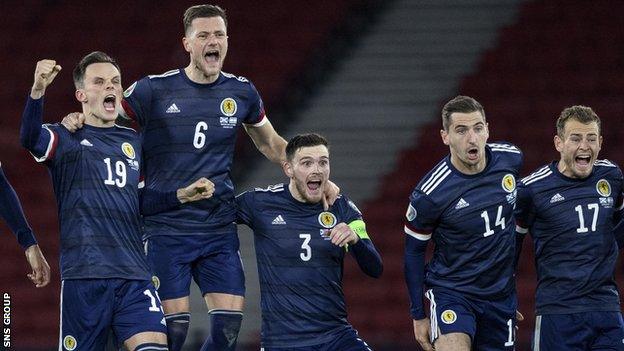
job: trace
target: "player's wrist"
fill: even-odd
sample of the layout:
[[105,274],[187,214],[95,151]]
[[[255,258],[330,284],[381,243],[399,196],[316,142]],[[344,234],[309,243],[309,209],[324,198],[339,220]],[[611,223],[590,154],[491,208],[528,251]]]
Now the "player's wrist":
[[33,99],[38,99],[44,96],[45,92],[45,88],[37,88],[33,86],[31,89],[30,93],[30,97]]

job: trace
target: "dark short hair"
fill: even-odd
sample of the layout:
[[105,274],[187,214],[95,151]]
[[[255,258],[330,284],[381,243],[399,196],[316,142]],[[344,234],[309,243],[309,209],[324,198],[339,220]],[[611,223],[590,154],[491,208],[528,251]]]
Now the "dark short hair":
[[73,71],[73,80],[76,88],[80,88],[84,87],[84,78],[87,67],[92,64],[99,63],[110,63],[114,65],[121,74],[120,68],[116,60],[105,53],[100,51],[94,51],[83,57],[76,66]]
[[288,161],[292,161],[297,150],[304,147],[311,147],[321,145],[323,145],[329,148],[328,141],[322,136],[318,134],[312,133],[306,134],[300,134],[295,136],[291,138],[287,144],[286,149],[286,157]]
[[568,107],[563,110],[558,118],[556,123],[557,135],[561,138],[565,137],[564,136],[565,125],[568,120],[575,120],[584,124],[589,124],[593,122],[597,123],[599,135],[601,131],[601,123],[600,119],[594,111],[590,107],[579,105],[574,106]]
[[480,112],[485,122],[485,113],[482,105],[478,101],[471,97],[467,96],[461,96],[461,95],[452,99],[445,104],[442,110],[442,119],[443,129],[447,131],[452,122],[451,119],[451,115],[454,113],[465,113]]
[[223,18],[226,27],[227,29],[227,20],[226,11],[222,8],[216,5],[204,4],[200,5],[195,5],[189,8],[184,12],[183,19],[184,30],[185,35],[192,26],[192,21],[197,18],[202,18],[219,17]]

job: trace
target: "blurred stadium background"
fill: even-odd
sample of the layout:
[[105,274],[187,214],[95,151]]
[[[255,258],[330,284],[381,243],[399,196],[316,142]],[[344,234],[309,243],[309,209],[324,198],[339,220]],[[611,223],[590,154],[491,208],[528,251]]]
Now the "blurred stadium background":
[[[403,282],[403,218],[409,193],[419,179],[448,151],[439,140],[441,104],[458,94],[472,95],[484,105],[491,132],[490,141],[505,140],[516,144],[525,151],[525,174],[558,156],[552,145],[555,118],[564,107],[578,103],[593,107],[603,121],[604,144],[601,156],[622,164],[624,157],[618,150],[619,141],[624,140],[618,119],[624,108],[624,2],[617,0],[354,0],[284,1],[223,0],[215,2],[229,11],[229,50],[224,70],[251,79],[263,96],[269,116],[279,133],[286,137],[311,130],[326,135],[332,144],[332,179],[362,208],[372,237],[383,257],[386,271],[380,281],[364,277],[349,258],[345,267],[344,287],[351,322],[374,350],[418,350],[413,338],[406,289]],[[147,74],[156,74],[187,65],[188,56],[181,46],[183,10],[197,1],[120,1],[3,0],[0,5],[0,59],[2,63],[0,91],[0,161],[21,198],[27,216],[53,271],[51,285],[36,290],[26,278],[27,262],[7,227],[0,223],[0,290],[11,294],[12,350],[57,350],[59,316],[58,225],[51,183],[44,167],[36,165],[18,141],[19,121],[37,59],[54,58],[65,68],[47,92],[46,121],[54,122],[79,107],[74,98],[71,69],[84,54],[98,49],[107,52],[120,61],[125,86]],[[234,172],[238,190],[284,181],[281,173],[255,150],[245,135],[239,141]],[[238,350],[257,350],[259,337],[258,285],[250,232],[241,228],[240,234],[248,284],[247,309]],[[520,309],[526,317],[518,332],[517,350],[529,350],[533,323],[533,295],[535,286],[532,247],[527,239],[518,274]],[[202,300],[194,291],[192,326],[186,350],[198,350],[208,320]]]

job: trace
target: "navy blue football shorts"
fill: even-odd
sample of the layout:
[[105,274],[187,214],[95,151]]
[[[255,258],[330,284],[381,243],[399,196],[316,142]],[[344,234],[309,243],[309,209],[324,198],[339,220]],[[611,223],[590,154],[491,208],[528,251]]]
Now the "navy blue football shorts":
[[338,351],[336,350],[345,351],[373,351],[358,335],[357,331],[352,328],[348,328],[338,333],[334,339],[328,342],[316,345],[300,347],[270,348],[263,347],[260,351]]
[[162,299],[166,300],[189,296],[191,276],[199,287],[202,295],[209,293],[221,293],[241,296],[245,294],[245,281],[243,268],[239,250],[239,241],[235,228],[232,233],[208,235],[182,235],[152,236],[145,242],[147,258],[154,274],[153,280]]
[[61,294],[61,333],[59,350],[86,350],[101,351],[105,350],[109,332],[111,328],[118,343],[122,343],[134,335],[143,332],[156,332],[167,333],[166,324],[158,295],[151,281],[147,280],[101,279],[68,279],[62,281]]
[[439,288],[434,288],[427,291],[426,295],[430,302],[431,337],[431,341],[435,346],[435,340],[441,335],[451,333],[463,333],[470,336],[473,349],[483,351],[506,350],[514,350],[517,300],[514,292],[508,296],[498,299],[480,299]]
[[624,351],[624,325],[621,312],[584,312],[569,314],[549,314],[536,316],[533,346],[534,351],[556,350],[561,351],[582,351],[586,350],[599,351]]

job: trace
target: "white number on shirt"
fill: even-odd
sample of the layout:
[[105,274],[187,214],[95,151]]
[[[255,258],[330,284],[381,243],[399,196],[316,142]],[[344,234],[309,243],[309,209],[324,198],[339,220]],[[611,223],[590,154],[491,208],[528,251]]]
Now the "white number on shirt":
[[515,345],[514,344],[514,331],[512,318],[507,321],[508,331],[508,339],[505,343],[504,346],[506,347]]
[[125,186],[127,177],[126,172],[126,168],[125,164],[121,161],[117,161],[115,164],[115,172],[118,178],[113,179],[113,173],[111,163],[111,158],[107,158],[103,160],[107,167],[107,179],[103,182],[107,185],[115,185],[121,188]]
[[201,121],[197,123],[195,130],[194,138],[193,140],[193,144],[195,148],[200,149],[205,145],[206,137],[206,135],[202,132],[208,129],[208,126],[206,122]]
[[[481,216],[485,222],[485,231],[483,234],[484,238],[494,234],[494,230],[491,228],[490,223],[490,219],[488,214],[487,211],[482,211]],[[502,215],[503,206],[499,205],[498,207],[496,219],[495,224],[495,226],[500,226],[502,231],[503,230],[505,229],[505,219]]]
[[309,234],[299,234],[300,238],[304,239],[304,240],[300,248],[306,251],[300,253],[300,258],[304,261],[308,261],[310,260],[312,255],[311,248],[309,245],[309,243],[311,239],[311,235]]
[[156,291],[156,298],[149,289],[145,289],[143,293],[145,295],[149,298],[151,306],[149,307],[149,311],[154,312],[162,312],[162,307],[158,307],[156,303],[156,299],[160,300],[158,296],[158,294]]
[[[583,213],[583,209],[581,205],[577,205],[574,210],[578,213],[579,221],[579,226],[577,229],[577,233],[585,233],[589,231],[589,228],[586,227]],[[596,231],[597,219],[598,219],[599,207],[597,203],[593,203],[587,205],[588,210],[593,210],[593,215],[591,227],[591,231]]]

